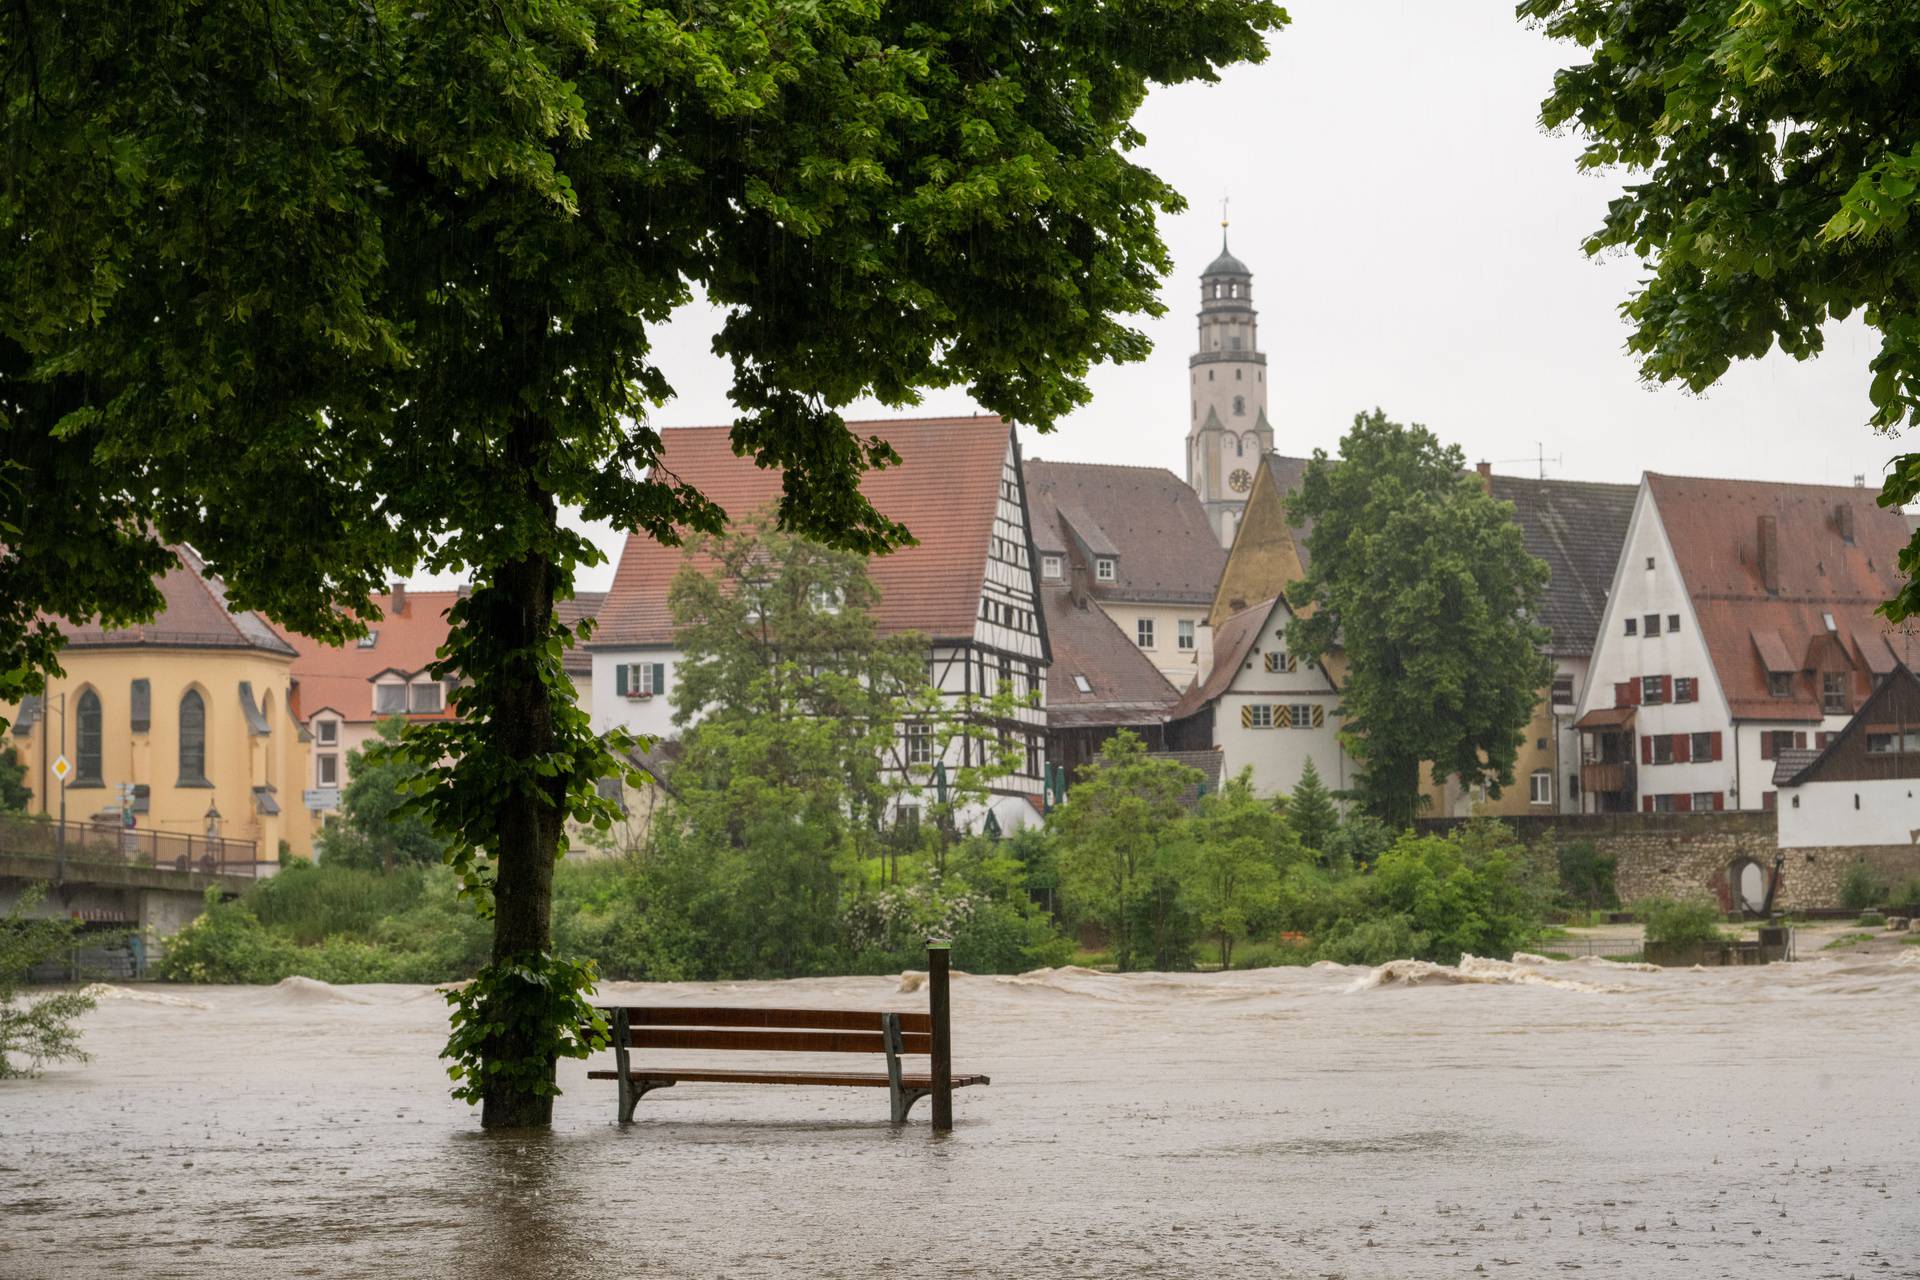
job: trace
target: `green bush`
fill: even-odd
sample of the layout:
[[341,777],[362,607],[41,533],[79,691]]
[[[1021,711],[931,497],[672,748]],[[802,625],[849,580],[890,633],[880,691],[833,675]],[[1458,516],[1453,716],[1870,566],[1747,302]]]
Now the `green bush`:
[[1860,911],[1879,904],[1885,899],[1886,885],[1865,861],[1856,859],[1842,874],[1838,888],[1839,905],[1847,911]]
[[156,974],[164,981],[206,983],[275,983],[295,972],[297,948],[287,939],[266,929],[244,903],[223,901],[217,888],[208,888],[202,913],[170,938]]
[[1722,913],[1715,904],[1702,900],[1681,900],[1658,898],[1643,901],[1635,905],[1635,911],[1643,921],[1645,942],[1651,944],[1689,944],[1719,942],[1725,937],[1720,927]]
[[1592,841],[1576,841],[1560,848],[1557,854],[1560,890],[1566,902],[1590,910],[1613,908],[1619,905],[1616,886],[1617,857],[1600,854]]
[[1311,947],[1291,944],[1286,942],[1248,942],[1234,949],[1231,969],[1240,970],[1305,966],[1315,959]]
[[1920,907],[1920,877],[1915,877],[1910,879],[1892,895],[1888,899],[1889,904],[1905,908]]
[[35,1073],[44,1062],[59,1060],[85,1061],[88,1056],[80,1047],[79,1033],[72,1023],[95,1006],[94,999],[79,992],[63,990],[24,999],[19,992],[34,966],[62,955],[73,944],[80,926],[69,919],[37,917],[32,913],[46,892],[43,885],[29,884],[16,902],[0,919],[0,1080]]
[[[250,888],[244,901],[261,924],[280,931],[300,946],[312,945],[332,936],[367,934],[382,920],[409,910],[421,900],[424,876],[417,870],[402,870],[388,873],[336,864],[299,861]],[[451,873],[441,869],[440,874],[451,880]]]
[[1885,915],[1878,911],[1866,911],[1861,914],[1857,922],[1860,927],[1877,929],[1884,928],[1886,921]]
[[1313,949],[1315,958],[1343,964],[1380,965],[1396,959],[1431,958],[1428,937],[1414,928],[1410,920],[1403,915],[1394,914],[1355,921],[1343,921]]

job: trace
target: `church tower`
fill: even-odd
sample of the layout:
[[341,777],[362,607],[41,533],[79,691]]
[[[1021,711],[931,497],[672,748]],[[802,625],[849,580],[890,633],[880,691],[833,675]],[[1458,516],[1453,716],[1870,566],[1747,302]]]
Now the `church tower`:
[[1257,314],[1252,304],[1250,270],[1228,250],[1224,217],[1221,254],[1202,272],[1201,307],[1198,316],[1198,349],[1190,360],[1190,417],[1186,479],[1199,495],[1223,547],[1232,544],[1252,480],[1264,455],[1273,449],[1273,432],[1267,417],[1266,358],[1257,346]]

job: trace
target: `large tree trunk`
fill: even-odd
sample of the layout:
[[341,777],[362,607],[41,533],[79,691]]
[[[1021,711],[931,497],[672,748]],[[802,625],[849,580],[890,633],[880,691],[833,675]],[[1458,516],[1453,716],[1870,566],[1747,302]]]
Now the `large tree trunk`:
[[[542,681],[535,652],[546,643],[552,619],[557,571],[550,558],[537,552],[497,567],[487,588],[476,592],[469,625],[490,628],[498,651],[525,655],[498,673],[498,714],[490,724],[504,757],[521,762],[550,755],[555,743],[552,700],[567,693]],[[565,778],[546,780],[536,792],[502,790],[494,899],[493,962],[543,955],[551,950],[552,883],[564,816]],[[535,1092],[522,1081],[491,1077],[483,1099],[481,1122],[485,1129],[550,1125],[552,1094]],[[539,488],[534,465],[545,432],[539,420],[522,414],[509,437],[507,456],[517,469],[525,502],[540,514],[549,529],[556,527],[557,513],[553,497]],[[494,1042],[492,1050],[500,1059],[523,1059],[538,1051],[508,1019],[509,1031]],[[553,1059],[549,1055],[544,1078],[553,1079]]]

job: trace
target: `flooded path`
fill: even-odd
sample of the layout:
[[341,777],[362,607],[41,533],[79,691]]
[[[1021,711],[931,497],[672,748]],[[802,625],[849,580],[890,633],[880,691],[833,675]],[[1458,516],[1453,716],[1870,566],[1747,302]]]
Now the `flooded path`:
[[[1327,1276],[1920,1277],[1920,946],[1889,958],[1829,958],[1763,969],[1647,973],[1602,962],[1115,976],[1072,970],[955,981],[956,1067],[992,1074],[992,1087],[959,1091],[953,1135],[931,1136],[924,1102],[903,1130],[887,1124],[885,1091],[687,1085],[648,1096],[628,1130],[613,1127],[613,1089],[565,1063],[554,1131],[539,1136],[489,1136],[444,1091],[444,1004],[420,987],[141,988],[106,999],[84,1024],[93,1062],[0,1086],[0,1278],[159,1277],[1112,1277]],[[893,978],[606,988],[602,994],[636,1001],[916,1008]]]

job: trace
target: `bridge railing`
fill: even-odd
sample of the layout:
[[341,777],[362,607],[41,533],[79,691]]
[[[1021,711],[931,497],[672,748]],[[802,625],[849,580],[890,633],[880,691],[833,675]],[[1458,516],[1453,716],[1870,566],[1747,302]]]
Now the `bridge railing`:
[[164,871],[251,876],[267,875],[276,864],[258,862],[258,845],[253,841],[79,822],[61,822],[33,817],[0,814],[0,853],[64,859],[68,863],[142,866]]

